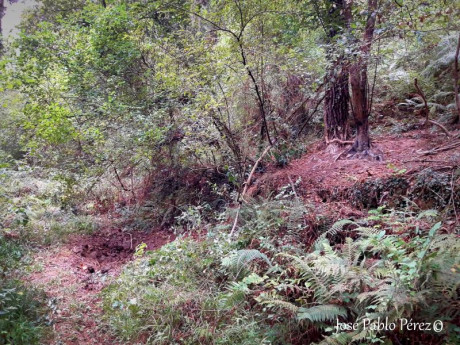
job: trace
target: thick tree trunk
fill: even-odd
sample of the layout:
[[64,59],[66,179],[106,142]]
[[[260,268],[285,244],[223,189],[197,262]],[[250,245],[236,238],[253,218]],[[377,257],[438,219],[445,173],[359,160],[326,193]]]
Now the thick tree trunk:
[[[348,132],[347,123],[349,112],[349,103],[350,99],[347,62],[343,55],[335,58],[332,49],[328,52],[328,59],[334,61],[326,76],[327,88],[325,93],[324,118],[326,143],[333,141],[343,141],[347,139]],[[323,24],[330,43],[333,43],[336,37],[339,33],[344,31],[347,26],[347,19],[345,15],[348,7],[345,0],[328,0],[332,5],[327,15]]]
[[350,81],[352,93],[351,99],[352,109],[357,128],[357,135],[352,148],[353,152],[367,152],[370,148],[370,144],[368,118],[370,113],[368,98],[368,84],[367,69],[375,25],[378,0],[368,0],[368,16],[363,39],[359,51],[359,56],[350,69]]
[[357,132],[355,140],[353,144],[352,149],[357,152],[364,152],[368,150],[369,150],[370,146],[369,129],[368,123],[368,119],[367,118],[361,123],[357,124]]
[[350,81],[352,92],[351,102],[357,130],[356,138],[352,148],[356,152],[361,152],[369,150],[370,146],[368,119],[369,113],[367,97],[368,88],[367,85],[367,64],[360,61],[353,65],[350,71]]
[[326,78],[333,80],[328,87],[326,91],[325,98],[324,112],[325,132],[326,142],[336,139],[341,140],[347,140],[347,125],[350,95],[349,94],[348,72],[343,64],[339,61],[336,68],[329,73]]

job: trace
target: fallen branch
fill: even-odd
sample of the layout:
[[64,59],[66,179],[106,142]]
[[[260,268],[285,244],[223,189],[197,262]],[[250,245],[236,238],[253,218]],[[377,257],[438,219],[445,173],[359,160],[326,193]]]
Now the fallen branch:
[[232,228],[229,235],[229,238],[233,238],[232,237],[236,229],[239,216],[240,208],[241,207],[239,204],[237,211],[233,224]]
[[337,156],[334,160],[334,162],[335,162],[340,159],[341,156],[350,151],[349,150],[348,148],[347,148],[338,155]]
[[[245,195],[252,180],[252,178],[260,162],[273,146],[274,145],[269,145],[263,152],[254,164],[254,165],[246,182],[245,181],[245,186],[240,196],[239,197],[243,202],[247,203],[247,202],[244,198]],[[229,238],[231,239],[236,229],[238,221],[240,209],[241,209],[241,201],[237,209],[236,214],[231,231],[230,230]]]
[[458,141],[445,146],[438,147],[431,150],[425,151],[418,151],[416,152],[422,155],[431,155],[446,151],[453,149],[460,146],[460,141]]
[[428,124],[429,120],[429,113],[430,113],[427,101],[425,96],[423,92],[418,85],[418,81],[416,77],[414,80],[414,85],[417,90],[417,91],[422,98],[424,103],[424,111],[425,119],[424,126],[426,126]]
[[418,85],[418,82],[416,77],[414,80],[414,84],[417,90],[417,91],[422,98],[424,103],[424,109],[423,109],[425,117],[425,121],[423,125],[425,127],[430,123],[435,125],[442,129],[447,136],[451,136],[449,132],[444,126],[437,122],[429,119],[429,113],[430,113],[427,101],[425,96],[423,92]]
[[449,137],[450,137],[450,134],[448,130],[441,124],[433,120],[428,120],[428,122],[437,126],[442,129],[445,134]]

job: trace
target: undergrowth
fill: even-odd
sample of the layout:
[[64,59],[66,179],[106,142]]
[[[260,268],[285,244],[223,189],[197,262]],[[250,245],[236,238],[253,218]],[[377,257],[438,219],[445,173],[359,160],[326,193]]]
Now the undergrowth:
[[57,177],[27,168],[19,164],[14,169],[6,168],[0,169],[0,322],[0,345],[29,345],[40,344],[49,329],[47,301],[47,297],[42,291],[23,284],[20,280],[29,266],[30,255],[41,246],[55,245],[66,240],[69,235],[76,233],[91,233],[95,228],[89,215],[78,214],[67,202],[71,194]]
[[[274,336],[262,319],[262,315],[253,312],[250,303],[243,298],[238,300],[229,300],[229,294],[234,288],[228,285],[225,272],[219,262],[234,248],[225,237],[212,235],[200,241],[189,238],[181,238],[164,246],[158,251],[150,252],[127,267],[119,279],[104,291],[104,308],[107,322],[123,341],[137,340],[147,344],[269,344]],[[243,287],[241,291],[243,296],[248,289]]]
[[43,335],[46,333],[47,319],[46,297],[41,291],[24,286],[20,281],[11,278],[19,267],[26,255],[26,249],[20,243],[4,238],[0,233],[0,345],[31,345],[38,344]]
[[[308,221],[314,212],[293,197],[293,191],[287,188],[269,202],[241,206],[234,238],[228,238],[236,210],[231,208],[221,215],[221,224],[212,228],[201,239],[180,238],[156,251],[144,253],[140,247],[139,258],[125,269],[121,277],[103,292],[105,319],[116,335],[125,341],[138,341],[148,344],[346,344],[394,343],[409,344],[415,341],[431,344],[456,344],[460,339],[458,293],[460,277],[459,239],[443,228],[439,213],[433,210],[418,212],[380,208],[370,211],[367,218],[358,220],[344,219],[328,227],[317,227],[314,240],[302,238],[303,231],[311,228]],[[442,321],[443,330],[439,332],[398,330],[390,331],[363,329],[362,325],[365,318],[371,324],[385,318],[391,323],[406,318],[416,322]],[[346,324],[355,322],[362,326],[356,330],[336,329],[337,323]]]

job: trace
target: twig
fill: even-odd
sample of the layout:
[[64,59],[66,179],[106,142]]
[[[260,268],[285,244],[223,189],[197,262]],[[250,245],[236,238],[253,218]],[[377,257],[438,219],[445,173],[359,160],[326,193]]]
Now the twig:
[[424,103],[425,122],[424,125],[425,127],[428,123],[429,119],[429,109],[426,98],[423,92],[418,85],[418,81],[416,77],[414,80],[415,89],[416,87],[417,91],[422,98]]
[[127,233],[130,237],[130,250],[134,249],[133,248],[133,238],[132,234],[127,232]]
[[448,130],[441,124],[433,120],[429,120],[426,122],[428,122],[437,126],[442,129],[445,134],[449,137],[450,137],[450,134]]
[[252,180],[253,175],[263,157],[266,155],[273,146],[274,145],[269,145],[263,152],[259,158],[257,160],[254,165],[246,182],[245,181],[245,186],[240,196],[241,199],[246,202],[244,199],[244,195],[245,195],[249,187]]
[[239,214],[241,206],[242,205],[239,205],[237,211],[234,221],[231,231],[229,235],[229,238],[232,238],[233,234],[234,233],[237,226],[238,218],[239,218]]
[[445,146],[438,147],[431,150],[425,151],[418,151],[416,152],[422,155],[426,155],[437,154],[437,153],[450,150],[460,146],[460,141],[458,141]]

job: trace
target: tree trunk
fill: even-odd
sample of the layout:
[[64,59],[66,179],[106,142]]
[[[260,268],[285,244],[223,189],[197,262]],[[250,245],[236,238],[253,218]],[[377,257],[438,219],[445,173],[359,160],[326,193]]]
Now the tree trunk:
[[370,113],[368,97],[368,84],[367,69],[375,25],[378,0],[368,0],[368,16],[363,39],[361,43],[357,60],[352,65],[350,69],[350,81],[352,93],[351,99],[352,109],[357,129],[357,135],[352,148],[353,152],[367,152],[370,148],[370,144],[368,118]]
[[349,93],[348,72],[341,59],[336,63],[336,67],[325,77],[333,80],[327,89],[325,94],[324,117],[326,142],[336,139],[341,140],[347,140],[347,131],[348,109],[350,97]]
[[454,85],[455,101],[457,109],[457,113],[455,118],[454,119],[453,123],[457,123],[460,127],[460,106],[459,85],[459,63],[458,63],[460,52],[460,36],[459,34],[458,40],[455,57],[454,64]]
[[[335,58],[331,48],[328,54],[328,59],[333,61],[332,65],[326,75],[327,86],[325,94],[324,116],[325,134],[326,143],[336,140],[342,141],[347,139],[348,130],[347,123],[349,112],[349,102],[350,100],[347,62],[343,55]],[[345,0],[329,0],[330,8],[322,21],[328,39],[328,43],[332,44],[339,33],[343,32],[347,25],[347,19],[345,15],[347,7]]]

